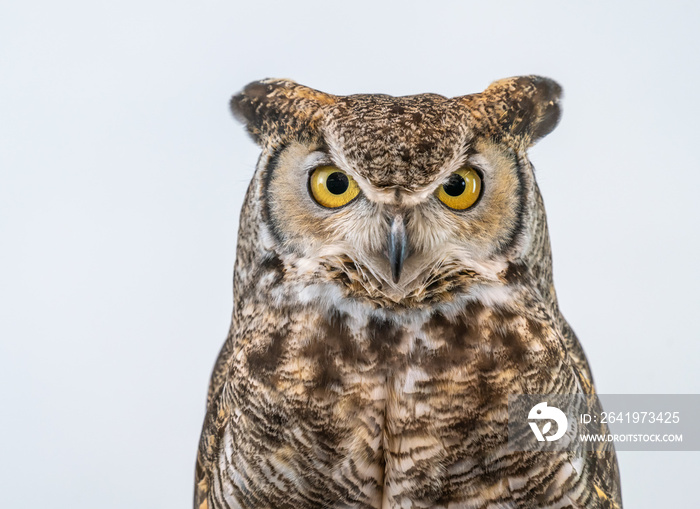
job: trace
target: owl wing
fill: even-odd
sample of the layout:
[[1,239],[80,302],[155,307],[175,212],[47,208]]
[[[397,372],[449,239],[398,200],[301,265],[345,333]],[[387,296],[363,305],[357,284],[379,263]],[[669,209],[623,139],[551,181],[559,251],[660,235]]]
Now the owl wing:
[[[589,497],[598,503],[591,507],[601,507],[613,509],[618,509],[622,507],[620,479],[617,460],[613,444],[609,442],[603,442],[598,451],[590,451],[585,453],[586,461],[590,466],[591,474],[591,481],[589,485]],[[560,323],[562,338],[573,370],[585,393],[590,395],[588,406],[599,414],[602,408],[597,396],[591,371],[584,351],[576,335],[566,320],[562,317]],[[601,423],[599,432],[605,434],[610,433],[606,425]]]
[[595,391],[593,378],[586,355],[575,333],[566,320],[560,316],[559,324],[559,328],[570,361],[579,378],[581,384],[586,393],[594,393]]
[[210,489],[210,483],[209,474],[212,469],[220,433],[226,424],[229,413],[222,408],[223,402],[222,395],[231,365],[231,358],[233,351],[233,338],[230,333],[219,354],[212,373],[209,386],[207,400],[207,407],[200,440],[196,462],[195,475],[194,509],[208,509],[208,497]]

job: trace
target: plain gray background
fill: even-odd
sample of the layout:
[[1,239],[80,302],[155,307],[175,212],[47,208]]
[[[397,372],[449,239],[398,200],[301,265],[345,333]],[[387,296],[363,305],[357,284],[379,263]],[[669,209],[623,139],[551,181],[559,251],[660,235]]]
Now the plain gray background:
[[[562,124],[530,152],[548,210],[560,304],[587,351],[600,393],[700,393],[698,316],[700,189],[697,150],[700,133],[698,4],[690,2],[394,2],[330,2],[30,1],[4,3],[0,20],[0,483],[3,507],[188,508],[191,504],[194,462],[210,370],[227,332],[232,304],[231,283],[239,209],[259,151],[229,115],[228,98],[248,82],[266,77],[285,77],[334,94],[381,92],[396,95],[431,92],[452,96],[481,91],[493,80],[519,74],[542,74],[558,80],[566,90]],[[695,504],[700,453],[620,452],[624,500],[628,508],[685,507]]]

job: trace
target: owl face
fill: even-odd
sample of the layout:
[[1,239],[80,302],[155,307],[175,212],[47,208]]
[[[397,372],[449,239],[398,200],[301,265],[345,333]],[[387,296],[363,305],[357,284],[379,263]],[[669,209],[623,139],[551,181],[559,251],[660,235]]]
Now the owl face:
[[299,279],[338,285],[353,297],[366,298],[385,304],[415,304],[442,300],[479,282],[496,281],[509,262],[518,258],[528,239],[525,211],[536,198],[536,186],[524,151],[538,138],[552,130],[559,116],[559,87],[548,79],[531,77],[499,81],[482,94],[449,99],[432,94],[396,98],[382,95],[331,96],[288,81],[273,80],[251,84],[231,101],[233,110],[264,149],[257,189],[265,225],[265,249],[274,252]]

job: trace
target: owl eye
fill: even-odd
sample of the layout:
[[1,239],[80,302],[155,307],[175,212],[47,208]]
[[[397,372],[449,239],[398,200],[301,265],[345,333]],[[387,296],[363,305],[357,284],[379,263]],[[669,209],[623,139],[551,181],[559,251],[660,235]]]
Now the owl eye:
[[315,201],[324,207],[331,208],[337,208],[345,205],[357,197],[360,191],[358,186],[353,178],[343,171],[333,166],[319,166],[312,171],[309,181],[309,189]]
[[439,200],[452,209],[459,210],[464,210],[469,208],[475,204],[479,198],[481,191],[482,183],[481,178],[475,169],[468,167],[464,167],[451,174],[445,183],[438,187],[436,194]]

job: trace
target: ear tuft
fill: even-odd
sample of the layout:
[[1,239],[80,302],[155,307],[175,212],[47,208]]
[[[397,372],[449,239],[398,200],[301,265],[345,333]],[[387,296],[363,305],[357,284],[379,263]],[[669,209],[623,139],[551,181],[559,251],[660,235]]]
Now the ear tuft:
[[262,146],[280,141],[287,136],[298,134],[301,130],[310,128],[310,122],[321,106],[334,103],[333,96],[309,88],[290,80],[280,79],[266,79],[248,84],[240,93],[233,96],[230,102],[231,110],[235,118],[246,125],[248,131],[256,142]]
[[230,102],[230,107],[234,117],[246,126],[249,133],[256,142],[261,144],[266,136],[266,123],[273,121],[279,117],[280,104],[275,104],[275,91],[282,87],[295,84],[288,80],[267,79],[250,83],[239,93],[233,96]]
[[476,130],[498,139],[510,140],[520,148],[526,149],[551,132],[558,123],[561,115],[560,100],[563,92],[561,86],[551,79],[539,76],[522,76],[500,80],[491,84],[482,94],[475,94],[464,98],[473,115]]

